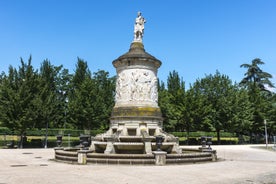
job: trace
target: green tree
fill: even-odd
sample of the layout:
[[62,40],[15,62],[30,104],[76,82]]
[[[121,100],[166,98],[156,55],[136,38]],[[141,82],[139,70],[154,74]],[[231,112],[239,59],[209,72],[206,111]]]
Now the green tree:
[[209,75],[202,79],[196,81],[195,86],[204,98],[204,105],[203,107],[205,110],[203,121],[202,124],[209,126],[216,131],[218,143],[220,144],[220,134],[221,130],[226,130],[230,128],[231,124],[231,106],[232,108],[231,100],[231,96],[234,95],[232,82],[228,76],[220,74],[217,70],[216,75]]
[[276,94],[274,93],[269,97],[268,101],[271,102],[267,104],[267,110],[268,108],[266,115],[267,121],[268,133],[269,137],[272,135],[276,135]]
[[75,97],[69,101],[69,105],[71,120],[79,129],[85,129],[89,130],[94,129],[106,129],[108,125],[109,119],[114,102],[113,96],[114,98],[115,83],[114,78],[108,78],[108,73],[101,70],[94,74],[93,78],[87,77],[82,83],[79,88],[74,91]]
[[116,77],[109,77],[109,73],[103,70],[96,71],[98,72],[93,73],[93,80],[95,81],[98,93],[98,98],[102,98],[102,102],[103,101],[100,107],[101,107],[101,116],[99,119],[100,128],[103,130],[107,129],[109,126],[109,117],[111,116],[111,112],[115,103],[114,99],[115,95],[116,79]]
[[158,84],[158,104],[162,113],[163,119],[163,126],[164,130],[169,131],[173,131],[175,130],[175,126],[170,122],[170,114],[172,106],[170,103],[170,96],[171,96],[168,92],[168,91],[165,87],[165,85],[163,81],[159,81]]
[[92,128],[96,128],[98,120],[98,118],[101,114],[99,106],[102,104],[102,99],[98,97],[98,93],[96,89],[96,86],[95,81],[91,80],[90,78],[86,78],[82,83],[77,90],[74,91],[75,97],[74,99],[70,99],[69,104],[70,119],[75,126],[79,129],[91,130]]
[[272,77],[272,75],[268,73],[263,71],[259,66],[265,64],[261,59],[257,58],[252,60],[251,64],[242,64],[240,67],[246,68],[247,70],[245,74],[244,73],[245,76],[240,83],[241,86],[248,90],[249,98],[251,103],[252,103],[254,111],[253,112],[253,122],[251,128],[250,134],[251,136],[251,141],[253,138],[253,134],[261,134],[263,131],[263,124],[265,117],[267,109],[266,108],[268,104],[266,99],[268,94],[270,94],[270,91],[266,89],[266,86],[272,88],[274,88],[274,86],[270,80]]
[[272,77],[272,75],[268,73],[263,71],[259,66],[265,64],[261,59],[257,58],[256,58],[252,60],[251,64],[243,64],[239,67],[246,68],[247,70],[248,71],[244,74],[245,76],[240,83],[243,87],[244,86],[252,92],[252,94],[258,92],[255,90],[267,91],[266,86],[266,85],[271,88],[274,88],[274,86],[270,80]]
[[60,113],[62,113],[58,107],[60,103],[58,97],[58,87],[57,89],[58,74],[63,66],[56,67],[52,65],[51,64],[49,60],[44,60],[42,64],[41,64],[39,76],[39,90],[34,99],[34,103],[36,111],[37,117],[37,123],[36,128],[46,128],[45,147],[47,147],[48,129],[51,124],[49,123],[53,123],[57,122],[57,118],[58,118]]
[[238,87],[236,84],[234,90],[234,94],[235,95],[231,96],[231,111],[232,117],[231,122],[231,126],[228,131],[237,133],[239,135],[249,135],[253,122],[253,107],[251,102],[250,101],[249,96],[247,90]]
[[178,99],[178,97],[181,98],[185,91],[185,83],[182,78],[180,78],[179,74],[175,70],[171,72],[169,72],[169,75],[167,81],[167,86],[168,92],[174,96],[174,99],[172,99],[176,102]]
[[192,126],[193,129],[196,130],[212,131],[212,125],[207,123],[208,122],[203,123],[208,112],[209,107],[207,105],[206,107],[205,99],[206,101],[206,96],[202,94],[201,90],[199,85],[195,85],[197,84],[196,82],[194,85],[190,85],[190,88],[187,90],[186,95],[187,103],[186,101],[187,110],[189,113],[190,119]]
[[86,106],[90,105],[93,100],[88,98],[92,98],[88,95],[96,85],[92,82],[91,73],[88,67],[87,62],[79,58],[76,65],[76,69],[71,81],[69,82],[70,90],[68,96],[68,112],[67,119],[69,123],[80,129],[90,129],[91,127],[91,123],[87,116],[89,116],[88,107]]
[[185,101],[185,85],[184,81],[180,77],[178,73],[179,72],[174,71],[170,72],[167,80],[168,96],[170,107],[169,105],[168,111],[169,109],[168,114],[170,121],[171,124],[175,126],[175,130],[179,131],[183,131],[186,129],[185,124],[186,123],[184,119],[183,119],[185,112]]
[[31,55],[27,63],[25,63],[21,57],[21,65],[18,70],[18,71],[14,68],[10,66],[8,76],[2,80],[0,94],[0,112],[1,117],[0,118],[2,123],[6,126],[21,136],[20,146],[22,148],[23,144],[22,138],[26,131],[26,129],[35,127],[36,123],[36,117],[34,101],[36,95],[39,89],[38,86],[38,76],[37,71],[34,70],[31,64],[31,59],[32,61]]
[[35,103],[37,111],[38,123],[36,127],[39,128],[45,127],[47,128],[50,122],[52,122],[56,120],[56,116],[60,113],[57,111],[57,103],[58,105],[57,96],[57,85],[56,83],[58,79],[57,78],[57,73],[61,70],[61,66],[59,67],[54,67],[48,60],[44,60],[42,64],[41,65],[39,75],[39,90],[37,94],[36,93]]
[[70,123],[70,121],[68,122],[67,118],[69,110],[68,109],[68,99],[69,99],[68,95],[73,92],[72,91],[70,86],[72,79],[73,75],[69,73],[68,69],[62,69],[57,75],[57,80],[56,84],[57,90],[57,99],[58,103],[57,108],[57,115],[55,127],[62,128],[73,128],[73,127]]
[[101,129],[106,129],[109,123],[109,119],[112,109],[114,105],[115,83],[115,77],[109,77],[109,73],[102,70],[95,72],[91,77],[91,73],[86,62],[78,58],[78,62],[76,67],[76,71],[72,78],[71,87],[72,85],[72,90],[69,94],[68,108],[69,114],[70,119],[69,120],[72,124],[81,129],[88,129],[88,130],[100,128]]
[[76,69],[74,74],[72,78],[72,80],[70,86],[72,89],[72,90],[80,88],[80,87],[84,81],[85,80],[88,78],[91,78],[91,73],[88,67],[88,66],[87,62],[82,59],[78,58],[77,64],[76,65]]

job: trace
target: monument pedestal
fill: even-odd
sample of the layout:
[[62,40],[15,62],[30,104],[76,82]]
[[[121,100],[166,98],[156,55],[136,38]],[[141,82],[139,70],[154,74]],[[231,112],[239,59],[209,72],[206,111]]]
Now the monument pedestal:
[[161,166],[166,165],[166,158],[167,152],[161,151],[154,151],[153,153],[155,157],[155,165]]

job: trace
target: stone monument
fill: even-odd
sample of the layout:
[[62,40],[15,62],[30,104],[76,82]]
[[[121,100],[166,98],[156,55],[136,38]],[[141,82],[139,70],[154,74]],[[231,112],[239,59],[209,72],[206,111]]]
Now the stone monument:
[[97,135],[92,138],[90,149],[84,148],[65,148],[59,147],[55,149],[55,160],[83,164],[90,163],[99,164],[153,164],[158,165],[173,164],[208,161],[216,160],[216,152],[211,150],[197,149],[192,150],[188,149],[188,153],[184,153],[184,148],[179,149],[178,139],[172,135],[167,133],[162,130],[162,126],[163,120],[161,111],[158,105],[158,84],[157,73],[158,69],[161,65],[161,61],[156,58],[145,51],[142,40],[144,35],[144,25],[146,21],[138,11],[138,15],[135,20],[134,31],[134,39],[130,46],[129,51],[116,59],[112,63],[116,70],[117,74],[115,102],[110,119],[110,127],[108,131],[102,134]]
[[115,103],[110,120],[110,129],[104,134],[96,136],[92,142],[92,149],[100,150],[102,144],[98,141],[105,141],[109,142],[103,153],[116,153],[121,152],[125,153],[134,152],[151,154],[156,148],[156,146],[152,144],[155,140],[155,136],[160,135],[164,137],[163,149],[169,152],[173,151],[178,152],[177,138],[162,131],[162,126],[163,118],[158,103],[158,93],[157,88],[158,84],[157,73],[158,68],[161,66],[161,62],[153,56],[146,52],[142,41],[144,34],[144,25],[146,21],[139,11],[134,26],[134,39],[130,47],[129,51],[113,61],[113,65],[116,69],[117,74],[116,89]]

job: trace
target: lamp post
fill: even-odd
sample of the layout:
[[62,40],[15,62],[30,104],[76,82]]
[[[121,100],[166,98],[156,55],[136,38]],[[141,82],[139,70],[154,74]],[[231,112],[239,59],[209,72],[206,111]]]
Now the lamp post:
[[267,124],[266,120],[264,120],[265,130],[265,135],[266,145],[266,149],[268,149],[268,143],[267,130]]

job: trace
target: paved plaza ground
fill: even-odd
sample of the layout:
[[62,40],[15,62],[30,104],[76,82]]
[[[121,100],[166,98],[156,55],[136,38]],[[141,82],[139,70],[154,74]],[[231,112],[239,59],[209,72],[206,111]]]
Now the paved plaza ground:
[[249,184],[276,184],[276,151],[269,151],[265,149],[265,145],[238,145],[234,146],[213,146],[213,149],[217,149],[219,161],[197,164],[157,166],[140,166],[118,165],[75,165],[55,162],[50,160],[54,158],[54,149],[0,149],[0,184],[40,184],[52,183],[81,184],[148,184],[176,184],[180,183],[193,184],[238,184],[242,183]]

